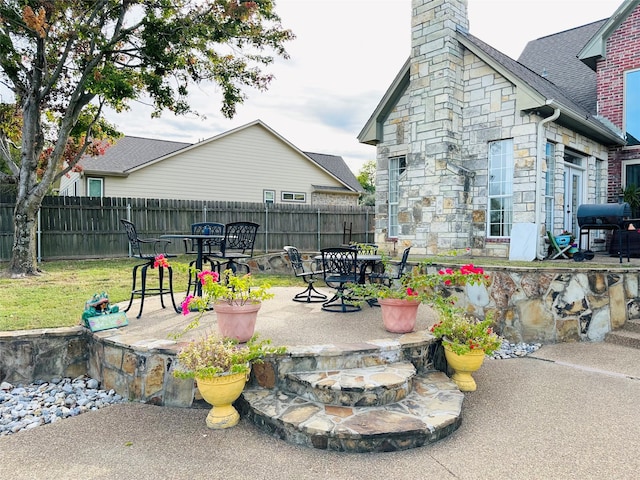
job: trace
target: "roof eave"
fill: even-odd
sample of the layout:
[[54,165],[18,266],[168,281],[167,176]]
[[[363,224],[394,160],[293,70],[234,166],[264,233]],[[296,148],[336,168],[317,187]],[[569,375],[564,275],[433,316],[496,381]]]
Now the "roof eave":
[[554,122],[601,144],[606,145],[624,146],[626,142],[623,138],[604,126],[600,127],[581,115],[562,105],[558,105],[552,98],[543,104],[522,110],[529,113],[534,113],[540,116],[545,117],[552,115],[556,107],[560,108],[560,116]]
[[640,0],[625,0],[618,8],[582,49],[578,54],[577,57],[595,71],[597,61],[606,57],[606,42],[609,37],[639,4]]
[[101,170],[93,170],[85,169],[80,172],[80,176],[100,176],[107,177],[105,176],[114,177],[128,177],[130,173],[124,172],[107,171]]
[[409,84],[410,60],[409,58],[403,65],[365,125],[357,137],[358,141],[365,144],[376,145],[382,141],[383,133],[382,126],[386,118],[393,109],[397,101],[402,95]]
[[329,187],[323,186],[319,186],[313,185],[313,193],[326,193],[346,195],[353,196],[360,196],[362,192],[355,191],[351,189],[347,190],[348,189],[337,189]]

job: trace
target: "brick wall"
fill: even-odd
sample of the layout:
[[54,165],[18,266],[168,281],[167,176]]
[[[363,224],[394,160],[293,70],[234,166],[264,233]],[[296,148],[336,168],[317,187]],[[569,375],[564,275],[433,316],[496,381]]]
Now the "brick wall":
[[[598,114],[605,117],[612,122],[624,132],[624,75],[626,71],[640,68],[640,56],[636,55],[640,47],[640,7],[633,12],[607,40],[606,57],[597,63],[597,80]],[[622,185],[622,161],[640,158],[640,147],[626,147],[611,150],[609,156],[607,202],[617,202]]]

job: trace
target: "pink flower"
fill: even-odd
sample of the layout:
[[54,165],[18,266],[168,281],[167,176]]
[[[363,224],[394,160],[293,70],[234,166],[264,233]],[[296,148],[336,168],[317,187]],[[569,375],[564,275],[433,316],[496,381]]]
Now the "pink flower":
[[202,285],[205,285],[208,277],[212,277],[211,278],[213,282],[218,282],[219,278],[219,273],[208,270],[204,270],[206,271],[199,272],[197,275],[199,280]]
[[182,309],[182,314],[186,316],[190,313],[190,305],[191,301],[195,299],[195,295],[188,295],[182,303],[181,305]]
[[168,268],[169,264],[164,254],[160,254],[155,257],[154,262],[154,268],[158,268],[159,267],[164,268]]
[[409,287],[408,287],[406,291],[407,295],[410,296],[416,296],[419,294],[416,291]]

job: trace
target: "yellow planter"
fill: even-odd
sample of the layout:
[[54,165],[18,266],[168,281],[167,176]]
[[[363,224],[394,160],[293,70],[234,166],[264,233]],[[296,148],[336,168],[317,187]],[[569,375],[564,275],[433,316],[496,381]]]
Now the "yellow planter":
[[206,418],[206,423],[209,428],[214,429],[222,429],[234,426],[239,422],[239,414],[232,404],[238,399],[242,392],[248,377],[248,373],[240,373],[236,374],[223,375],[208,379],[198,378],[196,380],[197,386],[200,393],[206,402],[212,405],[212,409],[209,412]]
[[476,383],[471,374],[476,371],[481,367],[485,357],[485,350],[473,350],[467,354],[461,355],[454,353],[448,345],[443,344],[445,351],[445,356],[448,363],[455,372],[451,378],[461,391],[475,391],[477,387]]

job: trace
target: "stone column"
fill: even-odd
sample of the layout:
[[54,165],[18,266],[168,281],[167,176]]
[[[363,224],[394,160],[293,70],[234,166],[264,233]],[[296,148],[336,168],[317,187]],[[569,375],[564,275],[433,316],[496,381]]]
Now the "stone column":
[[407,180],[401,186],[403,200],[400,207],[411,214],[416,245],[426,248],[427,253],[436,253],[466,246],[468,241],[470,220],[467,205],[470,201],[473,178],[462,166],[462,128],[464,52],[456,37],[458,27],[468,31],[467,0],[412,0],[412,43],[410,81],[410,132]]

